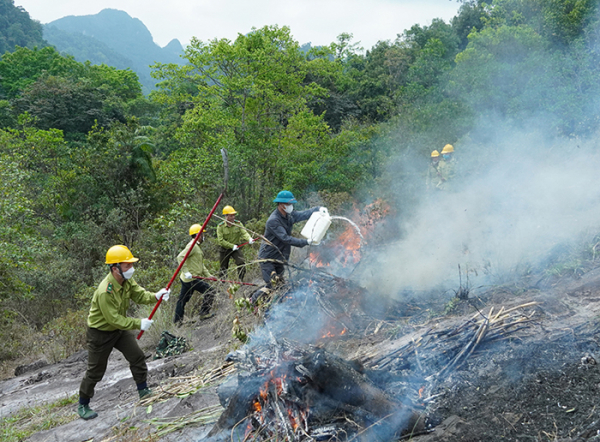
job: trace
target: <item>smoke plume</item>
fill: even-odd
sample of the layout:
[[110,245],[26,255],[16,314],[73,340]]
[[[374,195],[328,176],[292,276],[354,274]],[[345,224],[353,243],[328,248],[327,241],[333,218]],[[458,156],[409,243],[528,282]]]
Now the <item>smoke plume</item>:
[[556,246],[567,246],[581,240],[581,236],[596,233],[600,212],[600,187],[595,185],[600,157],[590,142],[585,144],[577,140],[550,140],[541,134],[504,132],[504,136],[492,145],[482,146],[469,142],[455,144],[456,173],[449,190],[423,192],[410,212],[399,221],[402,236],[370,259],[370,263],[363,266],[361,278],[368,289],[374,292],[392,296],[403,290],[430,290],[441,286],[458,288],[458,265],[468,270],[475,283],[499,283],[515,273],[540,264]]

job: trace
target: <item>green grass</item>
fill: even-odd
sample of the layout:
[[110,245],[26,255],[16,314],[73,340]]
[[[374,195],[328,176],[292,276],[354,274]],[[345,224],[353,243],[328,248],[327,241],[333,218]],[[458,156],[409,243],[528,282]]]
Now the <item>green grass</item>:
[[19,442],[26,439],[35,433],[53,428],[65,424],[78,418],[78,417],[71,405],[78,401],[78,396],[74,395],[50,403],[32,407],[23,408],[13,415],[0,420],[0,439],[4,442]]
[[585,271],[586,262],[581,259],[577,258],[573,258],[559,263],[557,263],[551,266],[545,271],[547,275],[559,278],[563,276],[581,276]]

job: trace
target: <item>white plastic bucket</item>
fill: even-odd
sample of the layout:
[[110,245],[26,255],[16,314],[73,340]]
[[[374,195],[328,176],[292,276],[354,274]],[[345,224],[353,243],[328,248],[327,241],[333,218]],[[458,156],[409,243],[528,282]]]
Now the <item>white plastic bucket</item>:
[[331,223],[331,218],[326,207],[322,207],[319,211],[313,213],[302,230],[301,235],[315,244],[319,244],[325,235]]

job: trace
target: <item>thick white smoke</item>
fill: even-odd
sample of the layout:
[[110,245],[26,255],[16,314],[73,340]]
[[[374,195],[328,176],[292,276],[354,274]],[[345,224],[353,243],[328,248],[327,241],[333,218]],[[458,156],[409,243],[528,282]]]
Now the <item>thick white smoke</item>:
[[403,290],[427,290],[441,287],[458,288],[458,266],[476,271],[469,274],[474,283],[493,283],[519,269],[538,263],[556,246],[578,241],[582,235],[600,230],[600,187],[597,183],[600,155],[589,142],[587,146],[576,140],[553,141],[551,145],[545,136],[528,134],[507,134],[502,141],[496,142],[494,146],[478,147],[467,144],[456,143],[457,173],[452,184],[453,190],[422,194],[418,204],[401,223],[402,238],[390,244],[367,264],[362,266],[361,279],[371,292],[393,296]]

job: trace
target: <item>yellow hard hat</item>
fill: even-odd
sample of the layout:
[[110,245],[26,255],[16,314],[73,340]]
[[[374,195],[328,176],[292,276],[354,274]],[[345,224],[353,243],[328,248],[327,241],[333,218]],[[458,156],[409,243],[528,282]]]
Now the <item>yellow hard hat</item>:
[[[193,235],[199,233],[201,229],[201,225],[199,224],[195,224],[191,226],[189,230],[189,235]],[[205,229],[204,232],[206,231]]]
[[440,153],[436,150],[434,150],[431,154],[431,156],[432,158],[439,157]]
[[450,144],[446,144],[448,145],[445,145],[442,151],[442,154],[453,153],[454,151],[454,149],[452,145]]
[[110,248],[107,252],[106,257],[106,264],[114,264],[124,262],[132,263],[138,261],[139,259],[134,257],[131,252],[126,246],[120,245],[115,245]]
[[224,215],[235,214],[233,215],[237,214],[237,213],[233,207],[228,205],[223,208],[223,212],[222,212]]

